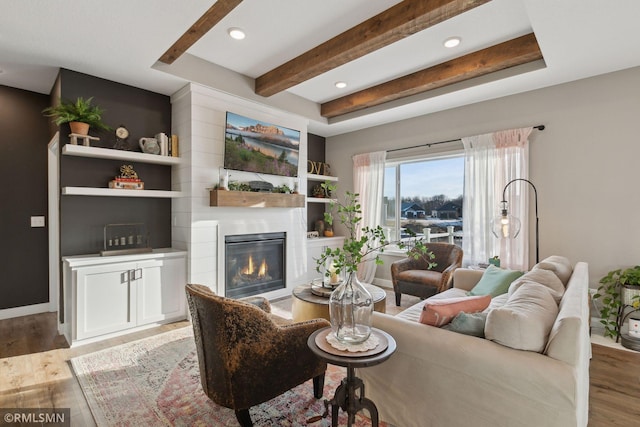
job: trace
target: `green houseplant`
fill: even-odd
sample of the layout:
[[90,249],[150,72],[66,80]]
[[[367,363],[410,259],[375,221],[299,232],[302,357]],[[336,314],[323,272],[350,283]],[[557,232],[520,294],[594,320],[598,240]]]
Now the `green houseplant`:
[[[58,105],[44,109],[43,114],[47,117],[53,118],[53,122],[59,126],[65,123],[69,123],[71,127],[71,132],[74,133],[86,135],[90,127],[95,129],[110,130],[110,127],[102,122],[102,115],[105,111],[99,107],[91,105],[93,97],[86,99],[78,97],[75,102],[67,101],[63,101]],[[78,127],[75,123],[83,123],[86,125]]]
[[640,266],[635,266],[630,268],[613,270],[599,280],[600,285],[593,297],[601,302],[601,307],[599,311],[601,317],[600,321],[604,326],[605,330],[604,335],[617,340],[620,336],[620,319],[623,314],[624,305],[630,306],[636,309],[640,308]]
[[[378,255],[389,245],[396,244],[403,249],[407,248],[407,244],[401,241],[392,242],[387,239],[382,227],[360,227],[362,216],[361,206],[358,200],[359,194],[346,191],[344,203],[334,199],[329,205],[329,212],[325,212],[324,217],[325,222],[329,227],[333,227],[334,217],[331,211],[335,210],[337,218],[347,231],[342,247],[332,248],[328,247],[316,261],[316,269],[319,273],[324,266],[324,275],[332,278],[343,273],[346,279],[331,293],[329,306],[331,327],[337,339],[343,343],[356,344],[366,341],[371,333],[371,317],[373,309],[372,296],[360,282],[357,277],[358,264],[373,259],[378,266],[383,263]],[[429,259],[436,257],[427,248],[421,240],[415,238],[413,233],[411,241],[413,251],[406,253],[416,257],[426,254]],[[335,192],[336,186],[330,182],[320,184],[327,194]],[[362,232],[360,237],[356,237],[358,229]],[[436,264],[431,262],[428,268],[433,268]]]

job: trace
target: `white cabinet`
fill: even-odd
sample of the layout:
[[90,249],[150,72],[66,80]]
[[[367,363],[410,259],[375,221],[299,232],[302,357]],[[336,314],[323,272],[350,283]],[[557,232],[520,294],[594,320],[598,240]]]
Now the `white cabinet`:
[[[136,271],[137,302],[137,324],[147,324],[153,322],[159,322],[185,315],[184,285],[186,285],[185,258],[168,258],[166,259],[147,261],[141,264]],[[176,287],[178,283],[182,285]]]
[[186,252],[165,249],[146,254],[107,257],[91,256],[63,257],[65,291],[64,316],[65,320],[61,331],[71,344],[98,337],[104,338],[151,324],[182,319],[186,317],[186,307],[184,289],[186,282]]
[[136,295],[135,288],[130,279],[131,272],[136,266],[135,262],[113,265],[79,268],[76,275],[77,302],[76,337],[79,340],[136,326]]
[[329,247],[333,249],[342,246],[345,238],[341,236],[336,237],[331,237],[307,239],[307,268],[306,283],[310,282],[315,278],[322,277],[321,273],[316,271],[316,259],[320,258],[321,254]]

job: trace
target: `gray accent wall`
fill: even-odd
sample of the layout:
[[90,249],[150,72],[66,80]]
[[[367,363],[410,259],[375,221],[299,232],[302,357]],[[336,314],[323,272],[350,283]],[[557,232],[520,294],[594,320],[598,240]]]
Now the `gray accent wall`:
[[48,273],[48,240],[47,227],[33,229],[30,225],[30,216],[47,216],[47,144],[49,140],[49,128],[47,119],[42,116],[41,111],[49,105],[49,96],[4,86],[0,86],[0,310],[34,304],[49,302]]
[[[62,256],[96,253],[103,249],[103,232],[105,224],[140,222],[145,223],[150,234],[150,243],[153,248],[171,247],[171,199],[79,196],[60,196],[60,252]],[[137,142],[140,137],[151,137],[160,132],[171,135],[171,105],[169,97],[137,88],[76,72],[62,69],[59,77],[62,100],[74,100],[78,97],[93,97],[93,104],[104,108],[103,121],[112,128],[123,125],[131,132],[128,141],[131,151],[141,152]],[[118,174],[120,166],[126,163],[132,165],[145,184],[145,189],[171,190],[171,166],[69,156],[60,156],[60,186],[106,187],[109,181]],[[102,138],[94,146],[113,148],[116,142],[114,131],[91,131],[90,135]],[[60,128],[60,147],[68,142],[69,126],[64,124]]]

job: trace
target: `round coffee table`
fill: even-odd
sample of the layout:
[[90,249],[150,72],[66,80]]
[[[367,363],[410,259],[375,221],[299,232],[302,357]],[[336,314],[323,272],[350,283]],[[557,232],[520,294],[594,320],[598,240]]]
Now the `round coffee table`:
[[[303,321],[318,318],[323,318],[329,320],[329,298],[315,295],[311,293],[311,284],[305,284],[297,287],[293,290],[292,307],[292,317],[294,322]],[[386,313],[386,292],[382,289],[376,286],[369,284],[363,284],[372,295],[374,303],[374,310],[382,313]]]
[[355,375],[355,368],[362,368],[377,365],[387,360],[396,351],[396,342],[390,334],[372,327],[372,334],[376,334],[380,339],[380,345],[387,344],[376,353],[374,349],[364,352],[362,356],[357,356],[358,353],[351,353],[334,349],[325,342],[327,333],[331,333],[331,328],[323,328],[312,333],[308,338],[307,345],[314,354],[331,364],[347,368],[347,377],[343,379],[341,383],[336,390],[334,396],[329,402],[332,407],[332,427],[338,427],[338,414],[339,408],[348,413],[347,427],[351,427],[355,421],[355,414],[363,409],[367,409],[371,418],[372,427],[379,427],[378,412],[374,402],[365,397],[365,389],[363,381]]

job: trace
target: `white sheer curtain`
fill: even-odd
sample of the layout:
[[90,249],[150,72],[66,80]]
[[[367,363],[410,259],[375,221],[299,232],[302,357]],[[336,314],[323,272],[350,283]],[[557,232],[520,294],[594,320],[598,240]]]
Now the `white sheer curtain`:
[[491,220],[500,213],[500,203],[505,185],[510,181],[516,178],[528,179],[528,139],[533,127],[503,131],[470,137],[462,138],[465,150],[465,181],[463,205],[463,238],[464,264],[468,265],[487,262],[489,258],[498,255],[501,260],[501,266],[512,269],[527,270],[529,254],[529,184],[517,182],[510,185],[507,190],[506,199],[509,203],[509,213],[520,219],[522,226],[520,234],[514,239],[496,238],[491,231]]
[[[358,228],[356,237],[361,237],[361,228],[366,227],[375,227],[380,224],[381,216],[381,210],[383,195],[383,183],[386,155],[386,151],[367,153],[353,156],[354,172],[353,171],[354,192],[358,194],[362,212],[362,220]],[[370,261],[359,264],[358,273],[358,278],[363,282],[371,284],[375,276],[376,266],[375,262]]]

